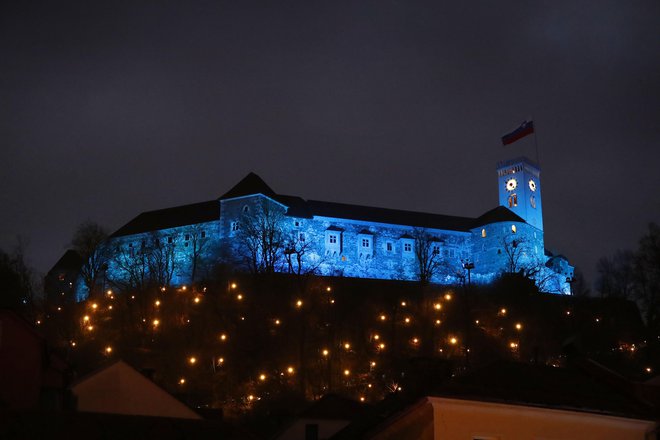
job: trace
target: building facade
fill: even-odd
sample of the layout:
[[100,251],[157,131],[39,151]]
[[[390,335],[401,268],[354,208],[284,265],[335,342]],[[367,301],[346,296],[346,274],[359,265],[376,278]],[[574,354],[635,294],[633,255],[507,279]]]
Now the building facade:
[[[540,171],[538,166],[525,157],[498,163],[499,206],[476,218],[432,214],[310,200],[276,193],[260,177],[251,173],[218,199],[184,206],[142,213],[111,235],[105,246],[107,262],[104,281],[112,286],[140,288],[148,284],[181,286],[201,282],[209,276],[211,268],[218,264],[225,264],[237,270],[267,272],[315,273],[322,276],[331,276],[422,281],[439,284],[490,283],[503,273],[520,273],[533,279],[542,291],[569,295],[573,268],[563,256],[550,254],[545,248],[544,239]],[[83,299],[89,294],[85,285],[77,288],[77,299]]]

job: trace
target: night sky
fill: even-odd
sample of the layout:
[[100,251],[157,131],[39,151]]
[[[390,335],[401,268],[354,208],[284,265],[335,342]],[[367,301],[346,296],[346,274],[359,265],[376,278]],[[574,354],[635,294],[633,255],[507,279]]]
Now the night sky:
[[27,239],[29,263],[45,273],[64,252],[78,223],[90,218],[114,231],[140,212],[217,198],[250,171],[258,173],[275,191],[313,199],[475,217],[497,205],[496,161],[523,155],[536,159],[533,137],[502,148],[499,137],[533,116],[541,166],[546,247],[565,255],[593,281],[597,259],[620,248],[634,248],[649,221],[660,222],[660,1],[650,1],[399,1],[258,2],[134,1],[100,2],[4,2],[0,20],[0,247],[10,251],[19,235]]

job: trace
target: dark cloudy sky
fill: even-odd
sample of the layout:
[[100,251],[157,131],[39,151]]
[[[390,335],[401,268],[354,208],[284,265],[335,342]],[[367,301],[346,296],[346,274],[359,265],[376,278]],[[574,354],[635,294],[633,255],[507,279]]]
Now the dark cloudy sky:
[[4,2],[0,17],[0,247],[10,250],[18,234],[29,239],[29,261],[44,273],[63,253],[77,224],[89,217],[114,230],[142,211],[217,198],[251,170],[261,175],[276,191],[316,199],[474,217],[497,205],[496,161],[524,154],[535,158],[534,143],[530,138],[503,149],[498,138],[534,115],[542,170],[546,247],[566,255],[592,279],[597,258],[634,245],[649,221],[660,222],[660,3],[656,1],[384,1],[129,1],[103,2]]

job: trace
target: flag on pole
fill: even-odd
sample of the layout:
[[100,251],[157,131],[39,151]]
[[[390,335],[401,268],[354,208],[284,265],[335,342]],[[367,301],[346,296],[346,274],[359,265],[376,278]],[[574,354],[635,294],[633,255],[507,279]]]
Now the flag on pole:
[[524,121],[518,128],[511,132],[505,135],[501,138],[503,146],[510,144],[530,134],[534,133],[534,126],[533,121]]

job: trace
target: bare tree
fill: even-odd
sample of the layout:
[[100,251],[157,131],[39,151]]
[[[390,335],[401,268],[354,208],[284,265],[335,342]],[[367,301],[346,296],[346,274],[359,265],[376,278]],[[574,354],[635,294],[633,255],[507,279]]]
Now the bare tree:
[[80,276],[91,297],[96,292],[99,279],[103,272],[108,260],[108,253],[104,244],[108,237],[107,231],[101,226],[93,221],[87,220],[78,226],[73,236],[71,244],[82,259],[82,265],[80,271]]
[[648,327],[654,330],[660,329],[660,226],[654,223],[650,223],[648,228],[648,232],[640,239],[639,247],[635,255],[635,291],[636,297],[640,304]]
[[255,213],[243,213],[240,222],[239,240],[246,253],[245,258],[249,269],[254,273],[274,273],[282,258],[285,242],[282,224],[284,214],[283,210],[264,202]]
[[190,249],[190,257],[191,271],[190,276],[191,284],[194,285],[197,280],[198,273],[203,263],[204,258],[203,257],[209,242],[208,241],[207,233],[202,225],[197,224],[189,227],[185,233],[189,239],[188,241]]
[[175,255],[176,237],[165,237],[162,233],[156,232],[152,232],[145,247],[141,250],[146,258],[148,269],[148,279],[149,283],[161,287],[168,287],[176,270],[176,260]]
[[414,249],[417,265],[417,271],[418,279],[422,285],[428,284],[431,280],[440,270],[442,266],[442,259],[440,246],[442,242],[437,238],[432,236],[424,228],[416,228],[413,233],[414,243]]
[[632,298],[634,289],[635,273],[634,269],[635,263],[635,256],[633,252],[619,250],[611,257],[601,257],[597,263],[597,270],[599,275],[597,281],[597,287],[602,297],[618,297],[628,299]]

